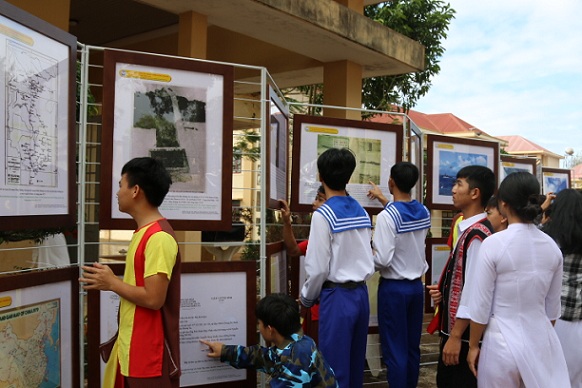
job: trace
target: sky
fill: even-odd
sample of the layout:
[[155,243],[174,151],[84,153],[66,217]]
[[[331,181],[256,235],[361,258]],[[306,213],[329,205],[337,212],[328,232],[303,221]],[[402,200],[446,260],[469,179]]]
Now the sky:
[[449,27],[448,35],[443,44],[446,50],[440,61],[441,71],[433,80],[432,87],[413,109],[425,113],[451,113],[491,135],[520,135],[558,155],[565,155],[565,149],[571,147],[576,155],[582,155],[582,0],[491,0],[485,1],[463,0],[447,0],[456,13]]

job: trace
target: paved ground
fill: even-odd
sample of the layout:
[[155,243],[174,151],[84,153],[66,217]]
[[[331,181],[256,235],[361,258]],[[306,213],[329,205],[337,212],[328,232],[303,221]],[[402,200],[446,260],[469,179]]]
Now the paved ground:
[[[419,380],[417,388],[432,388],[436,387],[436,368],[438,357],[438,347],[439,339],[438,335],[429,335],[426,331],[426,327],[432,318],[432,314],[426,314],[424,319],[423,330],[421,340],[421,363]],[[381,369],[372,373],[369,369],[365,371],[364,382],[364,388],[384,388],[388,387],[386,376],[386,367],[382,363],[379,355],[374,362],[380,363]],[[260,373],[258,373],[258,383],[257,387],[261,386]]]

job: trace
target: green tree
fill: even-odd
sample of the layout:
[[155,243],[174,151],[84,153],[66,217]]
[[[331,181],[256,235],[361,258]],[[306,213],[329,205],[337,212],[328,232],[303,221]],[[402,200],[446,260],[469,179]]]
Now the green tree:
[[[445,50],[442,42],[446,39],[449,25],[454,16],[455,12],[448,3],[438,0],[394,0],[364,7],[364,15],[422,44],[425,48],[425,70],[400,75],[365,78],[362,85],[362,101],[365,108],[376,110],[391,110],[394,105],[401,107],[405,113],[416,105],[417,101],[429,91],[433,77],[437,75],[440,71],[439,61]],[[321,104],[323,99],[323,86],[320,84],[303,86],[286,90],[286,95],[299,92],[306,96],[310,104]],[[311,114],[317,113],[317,108],[310,107],[306,113]]]
[[440,71],[439,61],[446,50],[442,43],[446,38],[450,22],[454,18],[455,10],[451,8],[450,4],[439,0],[395,0],[365,7],[365,15],[398,32],[422,44],[425,48],[425,69],[421,71],[399,75],[367,78],[363,80],[363,93],[362,100],[365,107],[369,109],[386,110],[391,110],[391,105],[401,106],[406,112],[416,105],[417,101],[429,91],[433,77],[437,75]]
[[[284,91],[286,100],[290,102],[300,102],[296,99],[295,99],[292,93],[298,93],[306,97],[310,104],[319,105],[323,105],[323,84],[316,84],[310,85],[301,86]],[[296,105],[291,105],[290,110],[293,114],[298,113],[310,115],[317,115],[321,113],[322,109],[320,106],[309,106],[305,109]]]
[[[78,64],[77,62],[76,73],[76,119],[78,123],[80,120],[80,116],[81,82],[81,72],[82,68],[79,62]],[[93,117],[98,115],[99,111],[96,105],[96,101],[94,96],[89,86],[87,86],[87,94],[86,109],[88,117]]]
[[578,151],[576,154],[572,153],[571,155],[567,153],[566,152],[565,158],[563,161],[563,167],[569,169],[573,168],[581,164],[582,164],[582,151]]
[[236,135],[233,148],[233,159],[238,160],[245,158],[252,161],[257,162],[260,158],[260,136],[258,131],[254,129],[244,129],[241,133]]

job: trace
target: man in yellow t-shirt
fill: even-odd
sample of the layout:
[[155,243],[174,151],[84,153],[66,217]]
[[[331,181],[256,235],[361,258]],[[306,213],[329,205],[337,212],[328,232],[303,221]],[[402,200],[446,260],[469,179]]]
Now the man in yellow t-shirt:
[[79,280],[85,290],[99,290],[112,291],[120,295],[119,324],[118,335],[108,361],[102,386],[118,388],[132,387],[178,388],[180,371],[179,328],[180,290],[180,260],[177,243],[171,226],[158,210],[166,195],[172,182],[169,174],[160,162],[151,157],[134,158],[123,166],[117,195],[119,210],[132,216],[137,225],[129,247],[123,281],[119,279],[108,266],[96,263],[91,266],[83,266],[84,274]]

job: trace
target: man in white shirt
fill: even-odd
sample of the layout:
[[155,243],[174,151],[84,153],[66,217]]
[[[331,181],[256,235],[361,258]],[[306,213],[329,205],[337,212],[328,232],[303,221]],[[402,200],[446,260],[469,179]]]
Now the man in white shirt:
[[355,156],[347,149],[330,148],[320,155],[317,161],[319,176],[325,190],[326,202],[315,211],[312,217],[308,248],[305,260],[306,280],[300,295],[301,302],[306,308],[311,306],[320,298],[319,331],[319,348],[334,371],[340,387],[362,387],[370,309],[366,281],[375,272],[371,246],[371,222],[368,214],[355,199],[347,195],[345,188],[356,166]]
[[[431,224],[430,213],[426,207],[412,198],[411,191],[418,180],[419,172],[416,166],[408,162],[399,162],[391,168],[388,186],[395,200],[387,204],[384,210],[378,214],[374,234],[375,264],[381,275],[378,291],[378,321],[383,357],[388,369],[387,378],[390,388],[415,388],[418,382],[420,359],[420,341],[422,328],[424,304],[424,291],[421,277],[428,269],[425,254],[425,239]],[[369,197],[376,197],[371,192]]]
[[496,187],[496,179],[494,174],[489,168],[482,166],[466,166],[457,172],[457,178],[452,190],[454,207],[462,211],[464,219],[458,223],[459,237],[452,251],[438,285],[427,286],[431,296],[441,312],[440,331],[441,335],[440,356],[437,371],[437,388],[477,387],[477,382],[467,363],[470,315],[468,307],[470,296],[470,280],[473,276],[474,262],[477,258],[482,241],[493,233],[493,229],[486,217],[485,208]]

